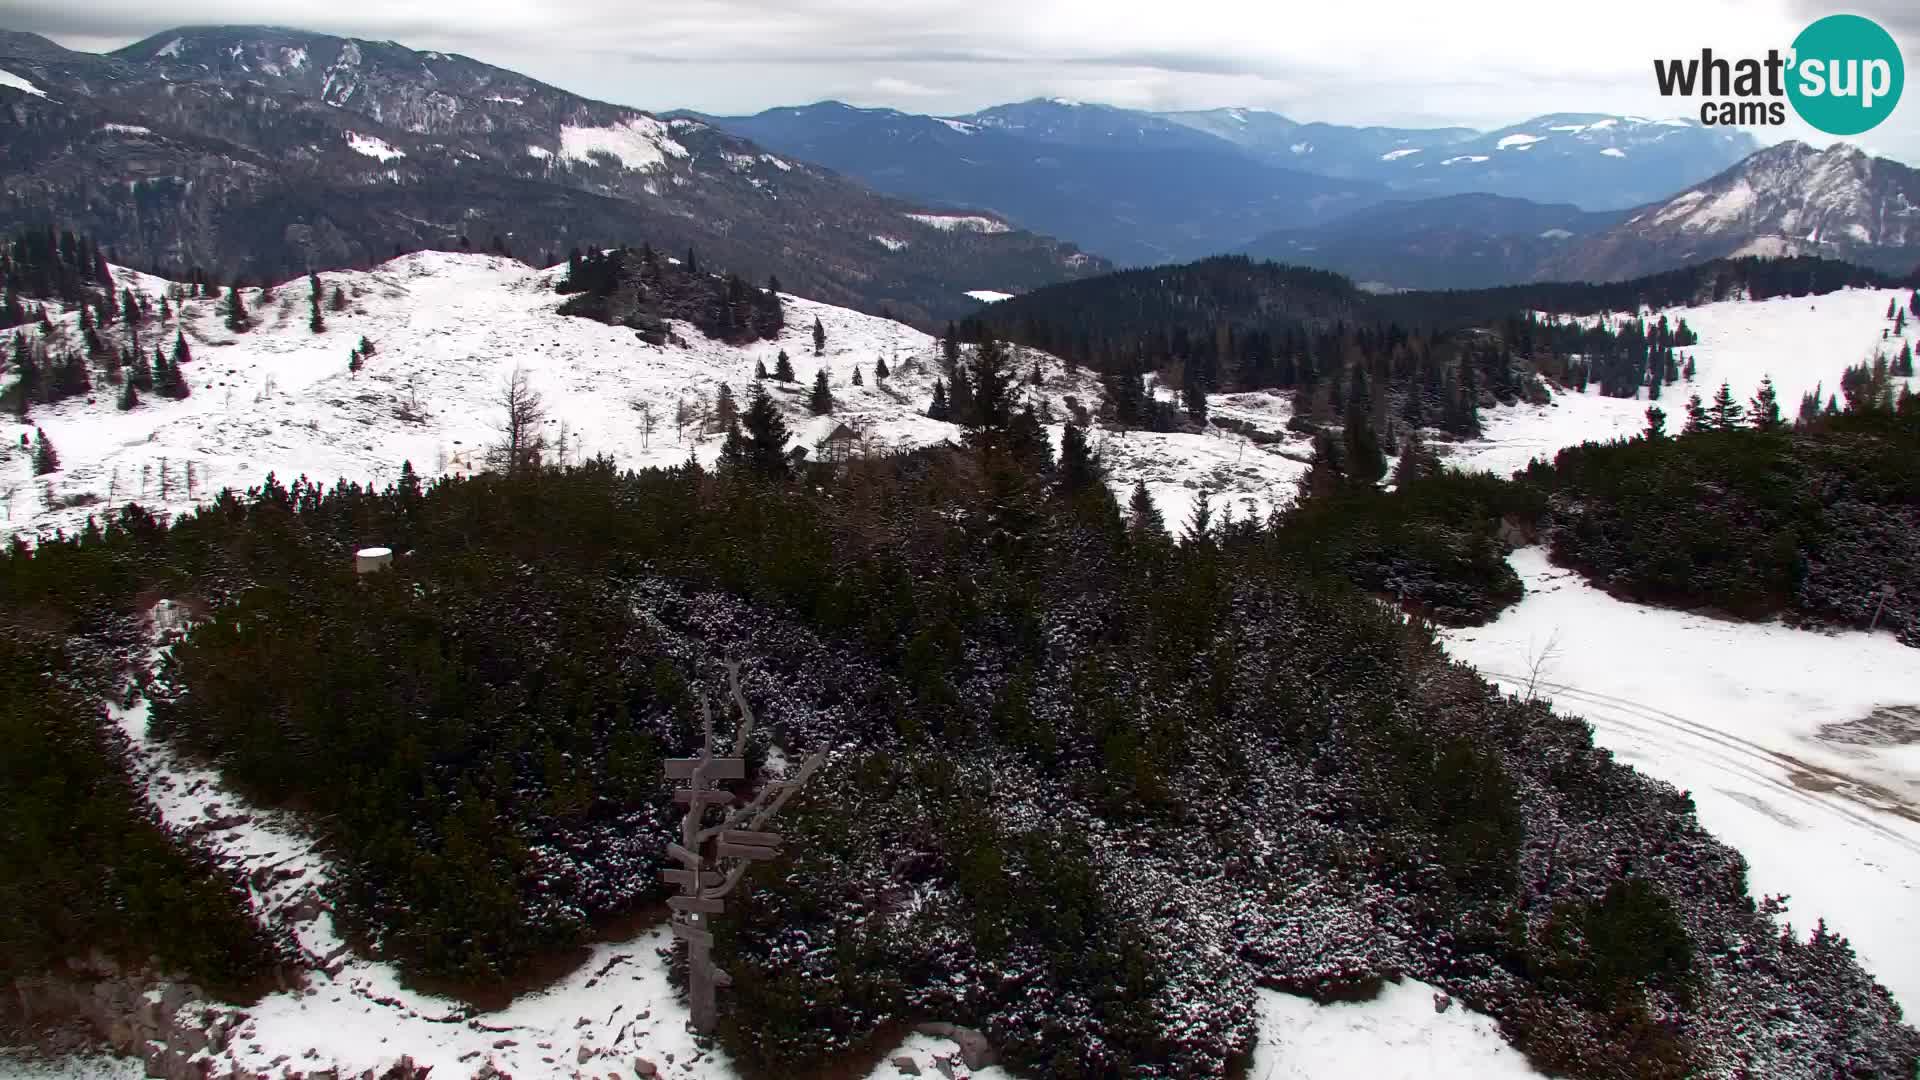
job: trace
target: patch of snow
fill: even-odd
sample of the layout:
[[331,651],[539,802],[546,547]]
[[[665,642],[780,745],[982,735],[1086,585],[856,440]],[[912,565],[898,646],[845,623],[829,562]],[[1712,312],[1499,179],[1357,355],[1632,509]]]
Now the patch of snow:
[[[1889,299],[1907,303],[1909,292],[1894,290],[1847,290],[1819,297],[1784,297],[1758,301],[1736,300],[1638,313],[1652,321],[1664,314],[1674,326],[1682,317],[1699,336],[1699,344],[1678,350],[1697,364],[1696,379],[1663,386],[1660,406],[1668,413],[1670,429],[1678,429],[1688,395],[1697,393],[1707,400],[1724,380],[1738,401],[1750,400],[1763,377],[1771,377],[1784,412],[1793,413],[1802,394],[1821,386],[1823,395],[1837,392],[1843,371],[1887,348],[1880,336]],[[1560,449],[1583,442],[1632,437],[1645,429],[1646,389],[1636,398],[1609,398],[1592,388],[1583,394],[1555,389],[1552,404],[1503,406],[1481,410],[1482,437],[1461,443],[1434,442],[1449,464],[1504,475],[1525,467],[1532,458],[1550,459]],[[1911,382],[1920,391],[1920,378]]]
[[943,231],[970,231],[991,234],[1010,232],[1010,226],[996,219],[978,215],[959,215],[908,213],[903,216],[922,224]]
[[484,99],[489,102],[509,104],[518,106],[526,104],[523,98],[496,95],[492,95]]
[[1509,558],[1528,590],[1525,598],[1485,627],[1444,631],[1448,651],[1512,690],[1525,682],[1530,664],[1553,641],[1540,681],[1557,709],[1589,720],[1597,743],[1635,768],[1691,793],[1701,823],[1748,858],[1751,892],[1790,895],[1788,918],[1803,938],[1818,918],[1851,941],[1864,967],[1890,989],[1909,1016],[1920,1007],[1920,939],[1911,926],[1920,895],[1920,745],[1866,746],[1829,742],[1820,732],[1829,725],[1859,720],[1880,706],[1920,704],[1920,651],[1902,646],[1889,634],[1829,633],[1728,620],[1622,602],[1550,563],[1542,548],[1527,548]]
[[1496,148],[1500,150],[1515,149],[1524,149],[1543,140],[1544,136],[1516,133],[1501,138],[1496,144]]
[[1595,131],[1607,129],[1617,126],[1619,119],[1610,117],[1594,122],[1587,126],[1589,131]]
[[175,37],[156,51],[155,57],[180,57],[184,44],[183,37]]
[[760,155],[760,160],[775,167],[784,172],[791,171],[792,166],[783,160],[771,154],[764,153]]
[[1339,1077],[1365,1077],[1369,1080],[1492,1080],[1541,1077],[1519,1051],[1502,1039],[1496,1022],[1456,1001],[1443,1014],[1435,1009],[1436,988],[1414,980],[1388,983],[1373,1001],[1320,1006],[1306,998],[1265,989],[1259,990],[1260,1036],[1248,1075],[1261,1080],[1332,1080]]
[[374,136],[364,135],[351,131],[346,131],[345,137],[350,149],[362,155],[382,161],[389,161],[407,157],[405,152]]
[[[61,452],[62,468],[48,478],[56,495],[97,494],[172,514],[274,474],[389,484],[409,460],[421,477],[468,473],[484,467],[484,450],[496,439],[497,385],[519,363],[545,398],[553,424],[565,422],[579,457],[605,453],[624,467],[675,466],[692,455],[707,465],[717,461],[721,439],[715,433],[658,434],[644,447],[627,404],[650,402],[657,416],[671,416],[679,399],[712,398],[724,381],[745,401],[756,360],[771,366],[779,349],[792,356],[798,382],[769,388],[798,431],[808,420],[804,390],[824,365],[838,403],[833,419],[865,431],[876,449],[920,447],[959,439],[959,428],[923,416],[940,370],[938,340],[897,322],[786,295],[787,325],[779,340],[741,347],[714,342],[684,323],[671,324],[678,343],[653,348],[626,329],[558,315],[553,283],[564,268],[535,270],[509,259],[471,253],[421,252],[363,271],[322,274],[353,297],[349,311],[329,314],[326,334],[311,334],[304,306],[289,288],[267,305],[247,293],[259,325],[243,335],[226,331],[217,300],[186,300],[162,337],[184,328],[196,359],[184,370],[193,394],[180,402],[151,396],[131,412],[119,413],[109,394],[36,408],[34,418]],[[1292,409],[1285,394],[1245,393],[1210,396],[1210,412],[1281,436],[1267,447],[1216,427],[1204,433],[1093,432],[1116,493],[1123,497],[1145,480],[1170,524],[1184,523],[1201,488],[1215,492],[1215,514],[1264,514],[1285,503],[1310,456],[1308,440],[1285,430]],[[83,528],[92,507],[48,508],[24,454],[0,463],[0,484],[19,480],[20,492],[1,537]],[[1046,386],[1020,392],[1044,397],[1058,417],[1070,395],[1089,405],[1103,399],[1097,376],[1034,350],[1015,348],[1014,368],[1024,374],[1040,364]],[[379,347],[358,375],[348,372],[344,347],[365,334]],[[115,280],[154,298],[168,287],[164,280],[115,267]],[[810,328],[817,317],[828,333],[826,356],[813,357]],[[0,419],[0,437],[16,442],[32,429]],[[77,335],[77,314],[56,315],[56,334]],[[873,362],[884,356],[893,374],[883,382],[872,379]],[[866,385],[850,385],[853,366],[862,367]],[[425,416],[403,420],[411,400]]]
[[1697,126],[1694,121],[1684,118],[1675,117],[1652,121],[1653,126],[1686,128]]
[[1570,125],[1555,125],[1548,128],[1549,131],[1572,133],[1580,133],[1588,130],[1589,125],[1583,124],[1572,124]]
[[1014,294],[990,290],[973,290],[965,293],[969,297],[987,303],[993,303],[1011,299]]
[[309,63],[309,54],[305,47],[283,47],[281,51],[282,61],[286,67],[296,70],[303,68]]
[[1290,152],[1296,155],[1306,154],[1312,152],[1313,148],[1311,142],[1302,142],[1292,143],[1289,147]]
[[1448,158],[1439,163],[1444,166],[1451,165],[1462,162],[1473,163],[1487,162],[1491,157],[1484,155],[1460,155]]
[[13,88],[34,96],[47,97],[46,93],[29,81],[4,69],[0,69],[0,86]]
[[1539,237],[1543,239],[1566,239],[1573,236],[1572,232],[1563,228],[1551,228],[1540,233]]
[[550,160],[553,156],[551,151],[543,147],[535,145],[530,145],[526,147],[526,155],[544,160]]
[[1406,157],[1417,154],[1421,152],[1420,148],[1405,148],[1390,151],[1380,156],[1380,160],[1385,161],[1394,161]]
[[1624,158],[1628,156],[1625,151],[1616,147],[1607,147],[1600,151],[1601,155],[1617,158]]
[[618,160],[626,170],[647,171],[664,166],[667,157],[688,158],[688,149],[668,136],[668,126],[649,116],[633,116],[609,127],[583,127],[565,125],[560,128],[560,157],[589,163],[598,154]]
[[107,132],[142,135],[152,135],[151,129],[144,126],[115,123],[106,123],[101,126],[99,130]]
[[891,251],[900,251],[910,247],[910,242],[889,236],[874,234],[869,237]]

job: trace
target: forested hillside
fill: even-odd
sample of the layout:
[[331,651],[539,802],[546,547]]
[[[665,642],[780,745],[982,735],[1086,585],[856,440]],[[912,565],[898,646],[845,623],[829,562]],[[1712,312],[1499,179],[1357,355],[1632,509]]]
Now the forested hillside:
[[1920,487],[1920,399],[1906,393],[1897,401],[1858,400],[1850,412],[1830,416],[1816,412],[1795,430],[1761,412],[1758,424],[1709,419],[1702,430],[1684,435],[1570,449],[1526,471],[1521,480],[1547,497],[1552,525],[1547,535],[1555,561],[1577,568],[1597,585],[1640,601],[1712,609],[1747,618],[1786,617],[1818,623],[1893,630],[1907,644],[1920,647]]
[[[1699,830],[1686,799],[1594,751],[1584,725],[1498,693],[1442,656],[1429,632],[1298,556],[1300,515],[1166,537],[1145,513],[1123,518],[1080,448],[1054,467],[1025,463],[992,421],[955,447],[782,478],[775,462],[622,474],[603,463],[372,489],[272,483],[162,526],[133,509],[85,535],[12,551],[0,573],[7,618],[58,647],[120,660],[76,689],[98,702],[144,665],[114,630],[160,595],[205,613],[150,686],[156,732],[219,768],[255,800],[305,815],[337,868],[336,916],[411,973],[492,985],[656,898],[669,804],[657,760],[689,750],[698,694],[721,658],[740,658],[765,737],[750,758],[829,749],[832,763],[782,819],[788,848],[719,928],[718,955],[735,976],[721,1040],[749,1074],[782,1077],[842,1060],[903,1019],[949,1019],[983,1029],[1018,1071],[1057,1076],[1221,1075],[1249,1049],[1254,985],[1346,998],[1398,973],[1430,980],[1495,1017],[1539,1065],[1573,1075],[1912,1070],[1920,1040],[1833,937],[1785,937],[1745,892],[1740,857]],[[67,901],[9,862],[16,920]],[[399,552],[392,572],[356,577],[350,552],[375,541]],[[33,957],[86,947],[90,938],[53,920]],[[130,926],[131,947],[161,948],[175,921]],[[75,738],[94,724],[78,707],[39,717]],[[9,766],[44,774],[57,766],[31,741]],[[230,955],[255,947],[237,926],[216,939]],[[16,685],[44,662],[8,652]]]

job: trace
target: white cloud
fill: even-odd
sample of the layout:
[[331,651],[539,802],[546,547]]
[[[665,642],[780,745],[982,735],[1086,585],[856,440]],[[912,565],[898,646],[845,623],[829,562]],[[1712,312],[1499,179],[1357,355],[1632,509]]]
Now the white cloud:
[[[1707,44],[1726,56],[1786,47],[1806,21],[1805,0],[1614,0],[1601,18],[1587,7],[1522,0],[1462,0],[1437,17],[1426,0],[1353,0],[1331,5],[1272,4],[1269,0],[1208,0],[1116,7],[1108,0],[688,0],[645,6],[644,17],[610,0],[559,0],[544,4],[455,4],[449,0],[403,5],[367,0],[291,0],[273,5],[272,22],[466,53],[596,97],[648,108],[741,112],[832,97],[934,112],[957,112],[1031,96],[1057,95],[1129,106],[1180,108],[1242,105],[1274,109],[1303,118],[1348,123],[1501,125],[1549,111],[1602,111],[1668,115],[1682,109],[1654,91],[1651,60],[1657,55],[1683,56]],[[46,32],[69,44],[119,44],[175,24],[259,22],[263,11],[252,0],[186,0],[159,8],[140,0],[72,0],[55,8],[33,0],[0,0],[0,25]],[[1862,145],[1920,161],[1920,126],[1908,120],[1920,106],[1909,101]]]

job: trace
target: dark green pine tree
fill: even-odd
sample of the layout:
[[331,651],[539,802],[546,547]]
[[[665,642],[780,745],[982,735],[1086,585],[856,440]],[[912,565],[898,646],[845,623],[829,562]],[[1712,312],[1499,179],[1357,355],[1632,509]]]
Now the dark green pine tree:
[[1682,430],[1682,434],[1692,434],[1708,430],[1711,425],[1707,410],[1698,393],[1690,396],[1686,407],[1687,417]]
[[809,410],[815,415],[826,415],[833,411],[834,403],[829,384],[827,370],[823,365],[817,370],[812,391],[809,397]]
[[[134,352],[130,358],[125,375],[127,383],[143,393],[152,391],[154,381],[154,366],[144,352]],[[153,352],[156,357],[161,356],[161,351],[157,346]]]
[[1911,378],[1915,375],[1914,355],[1911,343],[1905,343],[1892,368],[1892,375]]
[[1011,425],[1013,375],[1008,354],[1000,342],[988,337],[977,347],[972,365],[972,411],[962,422],[970,429],[970,437],[976,444],[987,445],[1002,442]]
[[230,287],[227,299],[226,325],[230,331],[237,333],[245,332],[250,326],[251,322],[240,293],[240,286],[236,283]]
[[1298,478],[1296,501],[1300,503],[1333,496],[1348,487],[1343,441],[1335,440],[1324,428],[1315,436],[1313,458],[1309,469]]
[[1346,454],[1346,468],[1349,481],[1357,487],[1372,489],[1386,476],[1387,464],[1379,438],[1373,428],[1369,412],[1364,409],[1363,399],[1357,398],[1349,404],[1343,432]]
[[932,399],[925,413],[928,418],[940,421],[948,421],[951,416],[951,411],[944,382],[937,378],[933,390]]
[[311,333],[318,334],[325,332],[326,326],[318,294],[311,297],[309,327]]
[[1417,427],[1408,429],[1392,474],[1392,481],[1396,488],[1403,489],[1412,483],[1439,473],[1441,466],[1437,455],[1426,443]]
[[1186,544],[1199,546],[1209,543],[1213,537],[1212,517],[1210,503],[1211,493],[1203,486],[1197,493],[1193,509],[1186,522],[1182,538]]
[[334,312],[338,313],[346,310],[348,306],[347,298],[342,286],[336,284],[333,289],[329,308]]
[[1776,391],[1769,375],[1765,376],[1756,393],[1749,403],[1749,421],[1756,430],[1769,432],[1778,430],[1784,425]]
[[176,341],[172,355],[172,361],[176,366],[190,364],[193,358],[188,344],[185,340],[183,332],[177,332]]
[[773,378],[784,383],[791,383],[796,381],[795,371],[787,354],[782,349],[777,355]]
[[1128,521],[1130,532],[1136,537],[1158,539],[1166,537],[1166,529],[1163,517],[1153,501],[1144,480],[1139,480],[1129,500]]
[[374,354],[375,350],[374,345],[366,335],[363,335],[359,341],[358,350],[363,356],[370,356]]
[[722,431],[732,431],[737,429],[739,410],[733,393],[729,384],[722,383],[717,395],[715,407],[715,418]]
[[1707,412],[1713,428],[1720,431],[1733,430],[1742,426],[1745,409],[1733,396],[1728,383],[1724,381],[1716,392]]
[[974,398],[972,382],[965,366],[958,366],[954,370],[949,391],[949,401],[948,420],[962,426],[972,426],[974,413]]
[[826,333],[820,319],[816,316],[812,330],[812,339],[816,357],[823,354],[826,341]]
[[890,370],[886,362],[884,357],[876,358],[875,369],[875,377],[876,381],[883,380],[890,376]]
[[1099,470],[1084,431],[1070,420],[1065,426],[1062,434],[1059,467],[1059,479],[1062,490],[1069,494],[1076,494],[1092,487],[1099,482]]
[[864,379],[861,367],[857,364],[852,368],[851,381],[852,385],[857,386],[864,386]]
[[745,465],[761,477],[774,480],[787,478],[789,471],[787,450],[790,434],[784,419],[762,386],[756,384],[754,395],[743,415],[744,440],[743,457]]
[[1207,422],[1208,412],[1205,384],[1201,380],[1198,363],[1190,360],[1184,365],[1181,392],[1183,405],[1191,422],[1204,428]]
[[35,447],[33,455],[33,468],[36,475],[47,475],[60,469],[60,460],[58,454],[43,429],[35,427]]
[[757,381],[764,380],[769,376],[763,360],[756,360],[756,365],[754,377]]
[[1659,440],[1665,437],[1666,413],[1657,406],[1650,405],[1645,412],[1647,424],[1645,432],[1646,436],[1649,440]]

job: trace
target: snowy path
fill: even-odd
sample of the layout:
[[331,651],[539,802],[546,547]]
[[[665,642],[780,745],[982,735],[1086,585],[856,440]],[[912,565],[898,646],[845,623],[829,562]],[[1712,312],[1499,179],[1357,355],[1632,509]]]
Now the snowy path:
[[1920,704],[1920,651],[1901,646],[1889,636],[1797,630],[1776,624],[1748,624],[1624,603],[1549,563],[1542,549],[1529,548],[1511,557],[1529,595],[1489,626],[1446,632],[1448,650],[1514,692],[1524,692],[1535,659],[1545,657],[1534,691],[1593,724],[1596,742],[1642,771],[1692,793],[1702,824],[1746,855],[1752,892],[1789,894],[1789,918],[1803,934],[1819,917],[1852,941],[1863,963],[1911,1013],[1920,1012],[1920,729],[1875,740],[1853,739],[1847,727],[1883,707]]

